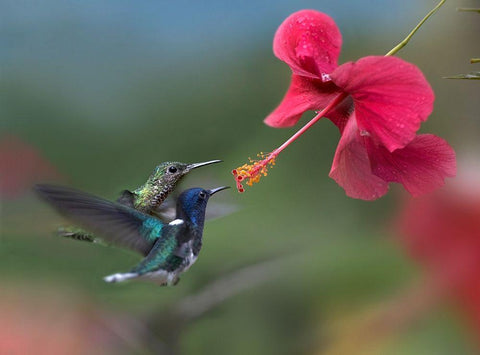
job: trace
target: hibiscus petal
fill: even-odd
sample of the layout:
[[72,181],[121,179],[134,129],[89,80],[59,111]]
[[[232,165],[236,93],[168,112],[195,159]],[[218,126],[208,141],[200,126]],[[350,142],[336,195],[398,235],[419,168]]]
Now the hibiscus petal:
[[368,154],[362,138],[359,134],[357,124],[355,118],[355,114],[353,114],[346,125],[337,148],[331,170],[329,176],[333,179],[343,188],[349,197],[367,200],[374,200],[384,195],[388,189],[388,183],[372,173]]
[[312,78],[323,79],[325,75],[332,72],[337,66],[337,62],[340,51],[342,40],[340,32],[332,18],[327,15],[317,11],[311,10],[301,10],[291,15],[281,24],[276,33],[274,38],[273,49],[275,55],[290,66],[294,74],[300,75]]
[[367,133],[380,142],[391,152],[397,149],[405,147],[409,142],[413,140],[421,122],[427,119],[433,108],[434,94],[429,84],[421,72],[416,66],[396,57],[379,57],[369,56],[356,61],[343,64],[332,73],[331,77],[335,84],[350,94],[353,98],[359,129]]
[[415,137],[415,139],[403,149],[399,149],[391,153],[385,148],[376,144],[369,138],[367,145],[368,154],[370,158],[373,173],[386,181],[391,181],[403,184],[406,190],[414,196],[418,196],[430,192],[439,187],[443,186],[445,177],[454,177],[456,174],[456,165],[455,152],[446,141],[439,137],[429,134],[423,134]]
[[328,104],[338,92],[338,89],[332,82],[324,83],[317,79],[311,79],[293,74],[290,86],[282,101],[279,105],[264,121],[267,125],[275,127],[282,127],[293,126],[301,117],[304,112],[308,110],[320,110],[327,106]]

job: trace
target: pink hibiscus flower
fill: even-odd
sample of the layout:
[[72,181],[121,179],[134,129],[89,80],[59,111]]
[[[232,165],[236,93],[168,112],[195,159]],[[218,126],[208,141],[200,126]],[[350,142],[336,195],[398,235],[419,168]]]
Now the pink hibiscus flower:
[[480,198],[478,176],[473,183],[464,180],[460,181],[430,195],[408,201],[398,220],[398,225],[400,232],[400,241],[405,247],[411,257],[424,266],[431,278],[456,301],[469,319],[478,336],[480,332]]
[[[293,126],[307,110],[321,111],[294,139],[303,133],[322,116],[328,117],[340,130],[341,136],[329,176],[346,190],[347,196],[368,200],[376,199],[387,192],[389,182],[401,183],[414,197],[444,185],[444,177],[454,177],[456,172],[455,153],[445,140],[433,135],[415,135],[421,123],[427,119],[433,108],[434,94],[428,82],[417,67],[399,58],[387,56],[370,56],[338,66],[337,62],[341,45],[341,35],[334,21],[328,15],[312,10],[302,10],[291,15],[282,23],[275,35],[273,49],[276,56],[289,65],[293,72],[290,86],[282,102],[265,120],[266,124],[275,127]],[[288,144],[291,139],[260,162],[243,166],[233,171],[238,184],[245,178],[251,179],[247,183],[256,182],[265,169]]]

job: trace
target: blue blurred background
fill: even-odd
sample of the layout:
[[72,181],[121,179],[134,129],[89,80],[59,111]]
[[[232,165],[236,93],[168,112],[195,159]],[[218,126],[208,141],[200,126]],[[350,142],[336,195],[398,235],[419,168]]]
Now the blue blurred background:
[[[258,1],[236,3],[181,1],[3,1],[1,5],[1,136],[15,136],[37,150],[65,178],[62,182],[113,199],[122,189],[140,186],[157,163],[167,160],[194,162],[221,158],[225,163],[196,171],[184,181],[182,187],[234,184],[230,171],[260,151],[271,151],[292,134],[296,129],[272,129],[261,122],[282,98],[289,81],[289,67],[275,58],[270,48],[276,28],[290,13],[307,7],[326,12],[336,20],[344,39],[340,63],[371,54],[383,55],[401,40],[436,3],[432,1]],[[176,288],[167,289],[148,284],[104,285],[102,276],[127,269],[137,261],[136,255],[56,238],[51,232],[63,221],[28,193],[1,202],[0,276],[7,295],[0,302],[22,309],[35,298],[41,305],[25,316],[25,323],[40,324],[46,340],[55,331],[56,309],[60,303],[66,332],[66,350],[76,353],[139,353],[178,352],[199,354],[290,353],[335,353],[331,345],[343,341],[344,325],[405,289],[422,276],[418,268],[392,240],[391,225],[402,190],[395,185],[387,196],[373,203],[349,199],[328,175],[339,134],[329,121],[321,121],[281,155],[268,177],[241,196],[231,189],[217,200],[238,206],[237,212],[207,223],[201,257]],[[468,59],[480,55],[478,14],[455,12],[455,8],[479,5],[474,0],[448,2],[398,55],[420,67],[436,92],[435,111],[420,131],[438,134],[449,141],[461,157],[476,154],[480,125],[478,110],[479,82],[447,81],[441,77],[474,70]],[[450,307],[443,306],[409,323],[380,349],[382,354],[447,354],[473,351],[467,327]],[[187,297],[199,294],[214,281],[246,269],[251,272],[238,290],[193,320],[181,321],[170,314]],[[25,343],[26,328],[19,328],[18,334],[0,335],[0,342]],[[90,348],[77,339],[89,339]],[[37,310],[52,308],[46,315]],[[3,166],[2,174],[13,168]]]

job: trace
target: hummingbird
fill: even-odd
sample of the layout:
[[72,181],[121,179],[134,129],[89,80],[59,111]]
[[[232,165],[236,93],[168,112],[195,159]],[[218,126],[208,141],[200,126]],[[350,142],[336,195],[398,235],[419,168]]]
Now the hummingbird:
[[124,190],[121,195],[116,201],[146,214],[152,214],[159,205],[161,205],[168,196],[174,189],[177,183],[187,174],[194,169],[211,164],[222,162],[221,160],[213,160],[204,162],[189,164],[178,162],[164,162],[155,167],[145,184],[139,187],[132,192],[128,190]]
[[114,202],[77,190],[65,187],[45,184],[35,186],[36,192],[62,215],[84,228],[95,233],[110,244],[130,249],[139,253],[144,257],[139,263],[128,272],[109,275],[103,279],[111,283],[135,279],[151,281],[162,286],[170,286],[178,284],[180,274],[188,270],[197,259],[202,246],[202,239],[207,202],[212,195],[229,187],[223,186],[212,189],[192,188],[186,190],[179,195],[176,206],[176,218],[169,223],[164,223],[159,219],[127,206]]
[[[156,166],[151,174],[145,183],[133,191],[123,190],[117,202],[149,215],[158,216],[156,212],[157,209],[174,189],[177,183],[186,175],[191,171],[197,168],[208,165],[221,162],[221,160],[213,160],[204,162],[188,164],[180,162],[163,162]],[[62,227],[57,230],[59,235],[73,239],[91,242],[95,240],[94,236],[80,228],[70,227]]]

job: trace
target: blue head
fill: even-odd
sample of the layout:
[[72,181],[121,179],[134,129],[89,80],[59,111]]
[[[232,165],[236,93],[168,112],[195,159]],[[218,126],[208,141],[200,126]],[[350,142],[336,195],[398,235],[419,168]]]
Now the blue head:
[[185,219],[193,224],[197,227],[203,228],[207,203],[210,197],[215,193],[229,188],[228,186],[224,186],[209,190],[201,188],[191,188],[182,192],[177,201],[177,218]]

